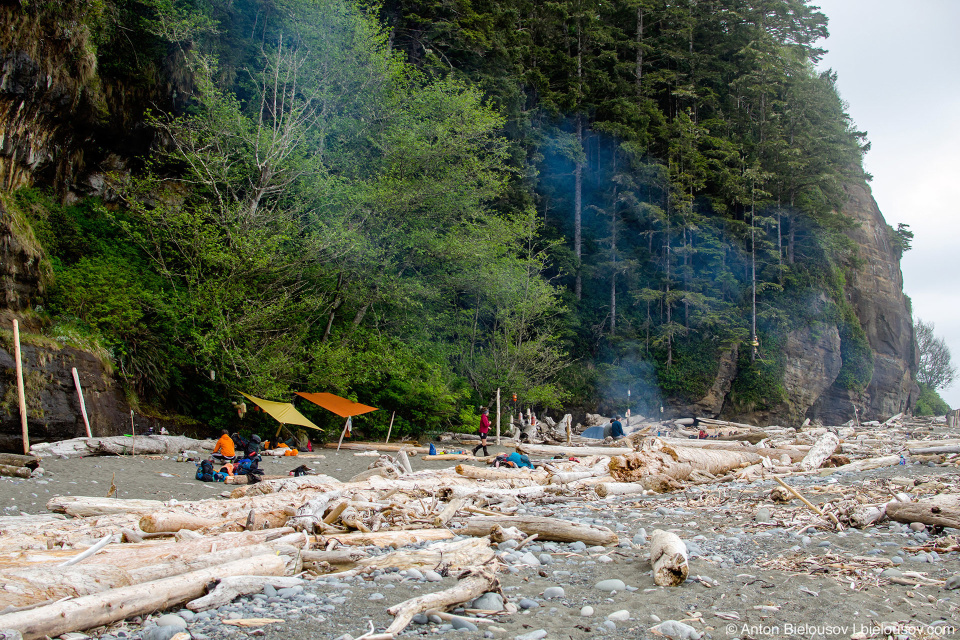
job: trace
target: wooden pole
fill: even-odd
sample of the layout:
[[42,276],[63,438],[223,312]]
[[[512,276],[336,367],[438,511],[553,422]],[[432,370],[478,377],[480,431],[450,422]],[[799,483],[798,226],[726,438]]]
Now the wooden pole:
[[501,446],[501,392],[500,388],[497,389],[496,404],[497,411],[496,418],[496,436],[497,434],[496,442],[497,446]]
[[13,328],[16,368],[16,373],[18,392],[18,397],[22,429],[22,435],[24,454],[29,454],[30,449],[25,394],[22,365],[18,322],[15,318],[13,321]]
[[72,367],[72,373],[79,399],[81,412],[85,426],[86,432],[88,438],[92,437],[91,429],[85,407],[85,403],[79,378],[77,369]]
[[131,451],[131,456],[135,455],[135,438],[136,436],[135,431],[134,416],[134,412],[132,408],[130,412],[132,438]]
[[348,417],[346,421],[339,440],[337,448],[337,452],[339,452],[344,437],[347,429],[347,427],[350,423],[350,417]]
[[392,412],[387,436],[385,442],[385,444],[389,442],[389,438],[391,434],[392,430],[392,425],[394,421],[395,414],[395,410],[394,412]]

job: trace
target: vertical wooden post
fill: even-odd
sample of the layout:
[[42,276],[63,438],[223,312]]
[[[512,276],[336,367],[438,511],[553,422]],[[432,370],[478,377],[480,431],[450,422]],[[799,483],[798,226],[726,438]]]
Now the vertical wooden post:
[[391,434],[392,430],[392,425],[394,421],[395,414],[394,410],[391,415],[390,423],[388,429],[388,433],[385,442],[385,444],[389,442],[389,438]]
[[91,428],[89,422],[87,413],[85,407],[85,403],[79,378],[77,369],[74,367],[72,370],[72,374],[77,391],[80,404],[80,407],[86,431],[87,437],[92,438]]
[[14,319],[13,324],[14,347],[15,353],[17,386],[18,388],[18,397],[22,429],[22,435],[24,454],[29,454],[29,439],[26,404],[21,355],[18,320]]
[[346,421],[343,429],[338,443],[337,452],[339,452],[342,442],[347,430],[347,428],[350,423],[350,417],[348,417]]
[[501,391],[498,387],[496,398],[496,408],[497,412],[496,417],[496,442],[497,446],[501,446]]
[[135,440],[136,436],[135,432],[134,415],[134,410],[132,409],[130,410],[131,428],[132,441],[131,452],[131,456],[135,455]]

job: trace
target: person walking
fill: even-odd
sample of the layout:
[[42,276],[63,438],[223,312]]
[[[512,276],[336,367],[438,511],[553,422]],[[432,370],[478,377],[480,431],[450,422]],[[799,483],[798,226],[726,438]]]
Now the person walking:
[[483,408],[481,413],[479,434],[480,436],[480,444],[473,449],[473,455],[476,456],[478,451],[482,448],[485,456],[489,456],[487,449],[487,439],[490,428],[490,422],[488,417],[489,409]]

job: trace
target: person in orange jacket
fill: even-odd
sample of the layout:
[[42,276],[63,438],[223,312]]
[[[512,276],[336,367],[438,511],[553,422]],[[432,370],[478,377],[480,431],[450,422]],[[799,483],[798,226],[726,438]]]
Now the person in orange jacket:
[[235,458],[235,446],[233,440],[230,438],[228,430],[224,429],[221,436],[216,443],[212,456],[215,461],[233,461]]

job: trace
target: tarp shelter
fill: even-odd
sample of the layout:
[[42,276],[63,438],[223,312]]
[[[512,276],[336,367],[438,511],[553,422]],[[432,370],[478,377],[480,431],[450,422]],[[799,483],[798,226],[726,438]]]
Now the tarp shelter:
[[295,392],[300,396],[342,417],[347,418],[338,443],[337,452],[340,449],[344,436],[349,434],[351,429],[352,417],[358,415],[378,410],[377,408],[357,403],[345,398],[340,397],[330,393],[315,393]]
[[240,392],[245,397],[254,403],[282,424],[288,424],[302,426],[322,431],[322,429],[314,424],[307,418],[300,413],[291,403],[283,403],[271,401],[259,398]]
[[330,393],[315,393],[295,392],[300,396],[344,418],[350,417],[378,410],[377,408],[357,403],[345,398],[340,397]]

